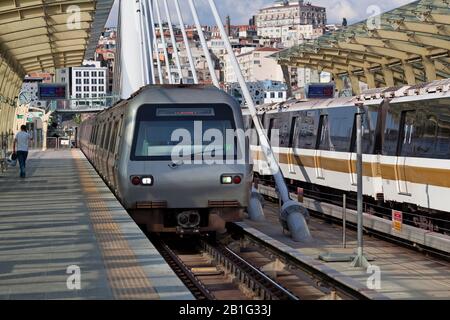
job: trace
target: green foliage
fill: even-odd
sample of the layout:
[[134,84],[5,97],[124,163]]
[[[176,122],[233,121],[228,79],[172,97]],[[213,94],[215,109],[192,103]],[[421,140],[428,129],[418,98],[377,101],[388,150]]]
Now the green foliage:
[[75,124],[80,125],[82,123],[82,119],[80,114],[76,114],[78,115],[74,115],[73,120],[75,123]]

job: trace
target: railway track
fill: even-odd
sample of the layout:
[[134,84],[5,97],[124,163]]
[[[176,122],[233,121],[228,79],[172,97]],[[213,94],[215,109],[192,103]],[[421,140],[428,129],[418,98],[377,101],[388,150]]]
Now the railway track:
[[320,300],[365,299],[366,297],[350,288],[348,288],[323,274],[319,274],[315,271],[263,242],[255,238],[236,227],[230,233],[226,244],[204,239],[179,239],[156,237],[151,238],[152,242],[175,272],[198,300]]
[[[435,249],[415,242],[378,231],[374,229],[364,227],[364,233],[385,241],[420,252],[427,256],[435,257],[446,261],[450,261],[450,255],[446,252]],[[331,222],[339,226],[342,226],[342,219],[328,215],[310,208],[307,208],[311,216],[318,219]],[[321,203],[343,207],[340,203],[317,198],[309,196],[310,199],[320,201]],[[271,195],[264,194],[263,197],[265,200],[278,205],[279,200]],[[346,224],[348,229],[355,230],[357,229],[357,224],[347,220]],[[262,185],[266,188],[271,188],[275,193],[275,187],[268,185]],[[349,205],[346,209],[352,209]]]
[[219,243],[202,239],[166,239],[158,237],[150,239],[175,272],[198,300],[298,300],[298,298],[255,267],[239,256],[226,246]]

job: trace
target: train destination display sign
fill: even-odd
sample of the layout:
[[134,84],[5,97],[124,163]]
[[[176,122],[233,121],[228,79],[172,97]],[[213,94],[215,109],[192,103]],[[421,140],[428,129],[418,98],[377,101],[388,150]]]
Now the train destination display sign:
[[306,98],[311,99],[318,98],[325,99],[329,99],[334,98],[335,88],[335,87],[334,83],[314,83],[307,85],[305,88],[305,94]]
[[39,100],[66,100],[68,95],[67,85],[62,83],[58,84],[57,83],[53,84],[49,84],[41,83],[38,86],[38,94]]

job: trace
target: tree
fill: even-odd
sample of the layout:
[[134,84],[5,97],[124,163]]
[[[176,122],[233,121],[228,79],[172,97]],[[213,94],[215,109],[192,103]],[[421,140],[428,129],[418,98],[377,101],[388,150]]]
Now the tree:
[[72,118],[73,122],[77,125],[80,125],[82,123],[82,119],[80,114],[76,114],[78,115],[74,115],[73,120]]

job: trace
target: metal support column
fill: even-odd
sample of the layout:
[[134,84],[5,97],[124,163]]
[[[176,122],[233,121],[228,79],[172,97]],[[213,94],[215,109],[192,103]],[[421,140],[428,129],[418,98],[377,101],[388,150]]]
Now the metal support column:
[[370,265],[365,256],[363,250],[363,165],[362,142],[362,117],[364,113],[363,104],[357,104],[358,110],[356,120],[356,124],[357,130],[356,134],[357,160],[357,236],[358,242],[357,255],[351,264],[353,267],[366,268]]

